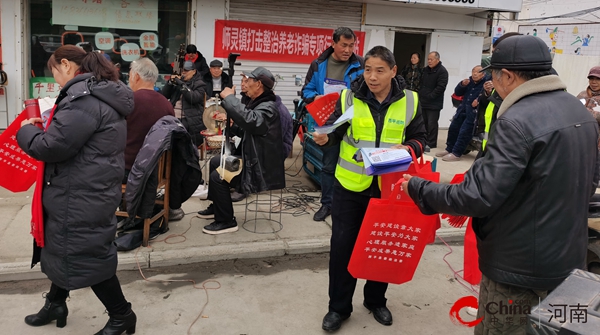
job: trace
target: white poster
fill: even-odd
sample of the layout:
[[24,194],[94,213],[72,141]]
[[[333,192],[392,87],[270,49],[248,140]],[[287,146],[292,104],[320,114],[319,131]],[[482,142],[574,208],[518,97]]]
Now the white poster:
[[71,25],[110,28],[132,29],[139,30],[158,31],[158,0],[52,0],[52,23],[55,25]]

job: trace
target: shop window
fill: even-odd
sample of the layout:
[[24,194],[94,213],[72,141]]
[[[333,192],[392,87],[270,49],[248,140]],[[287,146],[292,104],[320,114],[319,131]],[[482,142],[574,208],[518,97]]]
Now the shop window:
[[59,92],[47,92],[47,86],[52,76],[46,65],[48,59],[58,47],[68,44],[90,47],[95,51],[105,54],[115,66],[119,67],[123,82],[127,82],[130,62],[140,57],[147,57],[153,60],[157,66],[160,74],[157,84],[160,88],[166,82],[164,77],[172,73],[171,64],[174,60],[180,44],[186,43],[187,37],[189,13],[189,0],[122,0],[118,1],[98,0],[29,0],[31,50],[30,54],[31,84],[30,97],[56,96]]

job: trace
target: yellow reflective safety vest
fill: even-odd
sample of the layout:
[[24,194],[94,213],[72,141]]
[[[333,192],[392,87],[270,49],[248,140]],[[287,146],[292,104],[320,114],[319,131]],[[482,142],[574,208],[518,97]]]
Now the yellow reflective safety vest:
[[[373,177],[366,174],[363,162],[356,162],[353,157],[362,148],[371,148],[376,147],[376,126],[368,104],[356,98],[351,90],[346,89],[341,92],[342,106],[342,113],[346,112],[350,106],[354,106],[354,115],[350,121],[350,125],[340,144],[340,154],[335,172],[335,177],[346,190],[357,192],[365,191],[372,183]],[[418,103],[418,96],[416,92],[405,90],[405,97],[391,104],[387,110],[379,143],[379,147],[388,148],[404,142],[405,136],[405,129],[409,125],[416,115]]]
[[490,101],[486,109],[485,114],[485,124],[484,137],[482,143],[482,150],[485,150],[486,145],[489,137],[489,133],[491,126],[493,116],[493,112],[495,108],[496,107],[494,103]]

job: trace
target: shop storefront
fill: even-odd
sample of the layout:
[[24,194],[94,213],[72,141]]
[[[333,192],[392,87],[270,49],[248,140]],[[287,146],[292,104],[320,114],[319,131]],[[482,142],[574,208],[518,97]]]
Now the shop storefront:
[[[223,36],[223,26],[217,27],[217,22],[238,21],[262,25],[258,30],[272,32],[278,29],[276,25],[286,26],[286,43],[296,46],[275,55],[262,49],[241,50],[239,60],[242,64],[235,71],[251,70],[257,66],[268,67],[278,79],[276,90],[290,110],[303,84],[309,64],[326,45],[319,46],[320,29],[331,31],[340,26],[347,26],[359,33],[361,54],[376,45],[385,45],[396,53],[399,68],[405,64],[405,53],[415,50],[425,53],[435,50],[442,54],[442,60],[450,74],[449,88],[467,75],[480,58],[483,38],[487,33],[486,16],[488,10],[516,11],[520,9],[522,0],[508,0],[501,3],[491,0],[478,0],[449,3],[423,0],[417,4],[402,0],[389,1],[285,0],[112,0],[24,0],[20,2],[1,0],[2,62],[8,78],[7,84],[0,88],[0,129],[5,128],[21,110],[23,100],[29,97],[48,96],[58,92],[44,63],[56,48],[64,44],[87,44],[107,55],[126,77],[131,60],[144,55],[154,60],[163,76],[172,74],[171,64],[181,43],[194,43],[209,62],[215,58],[225,61],[228,48],[214,43],[218,35]],[[441,125],[445,126],[453,111],[448,99],[447,108],[442,112]],[[292,61],[289,57],[299,50],[304,55],[304,60]],[[165,82],[161,77],[158,87]]]

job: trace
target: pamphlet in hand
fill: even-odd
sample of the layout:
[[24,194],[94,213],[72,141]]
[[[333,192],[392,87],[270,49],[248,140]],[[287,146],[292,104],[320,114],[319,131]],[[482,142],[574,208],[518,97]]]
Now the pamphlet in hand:
[[342,116],[336,120],[333,124],[329,125],[319,126],[315,126],[314,129],[316,133],[321,134],[327,134],[331,133],[337,128],[346,122],[351,120],[353,118],[354,112],[354,106],[350,106]]
[[404,149],[380,148],[362,148],[360,151],[367,175],[380,175],[388,173],[406,171],[412,162],[412,158],[408,151]]

